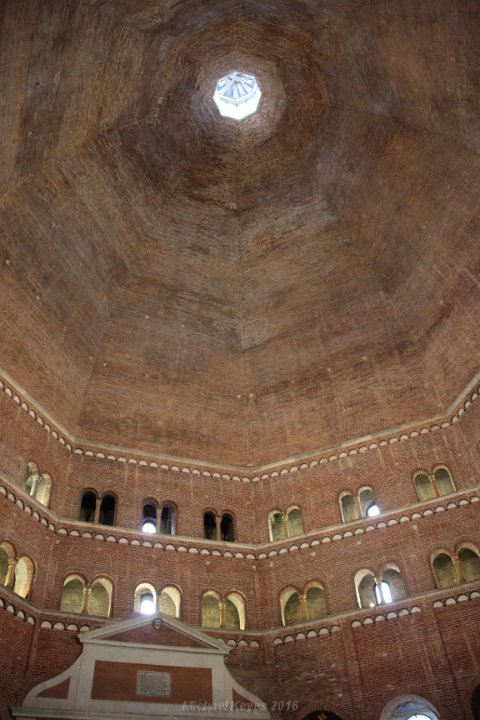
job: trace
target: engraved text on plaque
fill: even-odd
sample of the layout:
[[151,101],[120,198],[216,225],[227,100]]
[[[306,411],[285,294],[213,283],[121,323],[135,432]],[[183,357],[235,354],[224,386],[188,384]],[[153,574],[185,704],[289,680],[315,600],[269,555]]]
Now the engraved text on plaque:
[[141,671],[137,671],[137,680],[136,695],[163,697],[169,697],[171,693],[171,673],[165,672]]

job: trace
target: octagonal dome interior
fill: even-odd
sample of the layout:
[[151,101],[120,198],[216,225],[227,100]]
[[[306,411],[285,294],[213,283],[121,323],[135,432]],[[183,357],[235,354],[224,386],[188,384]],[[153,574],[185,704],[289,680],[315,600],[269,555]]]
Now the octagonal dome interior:
[[[2,7],[1,76],[1,204],[0,363],[3,370],[78,441],[245,467],[258,466],[443,413],[478,370],[479,333],[480,107],[480,7],[474,0],[295,0],[257,1],[89,0],[80,3],[6,0]],[[212,99],[216,81],[234,67],[256,77],[263,92],[258,111],[240,123],[219,116]]]

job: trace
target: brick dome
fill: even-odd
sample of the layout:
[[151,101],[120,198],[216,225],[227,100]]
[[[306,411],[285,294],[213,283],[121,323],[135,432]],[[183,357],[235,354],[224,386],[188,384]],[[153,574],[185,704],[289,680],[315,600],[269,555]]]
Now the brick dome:
[[[209,3],[115,2],[70,3],[65,13],[54,3],[7,4],[5,13],[2,194],[1,366],[77,441],[252,468],[444,413],[478,370],[479,245],[477,238],[479,76],[476,72],[478,7],[473,2],[425,2],[413,10],[410,2],[241,2],[227,0]],[[216,80],[235,67],[255,75],[264,92],[258,111],[241,123],[220,117],[212,99]]]
[[[71,0],[5,0],[1,9],[0,288],[0,657],[0,720],[49,717],[74,720],[98,720],[95,712],[117,713],[117,706],[75,706],[69,667],[82,655],[82,632],[93,647],[110,623],[125,623],[114,635],[141,647],[143,671],[155,643],[198,658],[203,647],[227,658],[229,698],[264,700],[272,718],[295,720],[449,719],[479,718],[480,533],[479,527],[480,173],[480,8],[475,0]],[[235,71],[256,79],[262,95],[256,111],[241,120],[221,116],[213,98],[218,81]],[[118,720],[147,713],[133,689]],[[162,613],[156,627],[136,620],[147,605]],[[114,700],[109,665],[95,687]],[[214,692],[199,670],[194,685],[201,698]],[[159,716],[191,717],[186,710],[165,710],[157,699]],[[174,705],[190,682],[183,667]],[[44,698],[31,711],[30,698]]]

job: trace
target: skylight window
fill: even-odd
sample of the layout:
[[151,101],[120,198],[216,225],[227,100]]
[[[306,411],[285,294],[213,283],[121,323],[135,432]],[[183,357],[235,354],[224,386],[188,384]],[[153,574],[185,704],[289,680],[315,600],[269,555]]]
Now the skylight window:
[[261,96],[261,92],[254,76],[242,73],[237,71],[233,71],[217,81],[215,93],[213,97],[219,111],[222,116],[240,120],[256,112]]

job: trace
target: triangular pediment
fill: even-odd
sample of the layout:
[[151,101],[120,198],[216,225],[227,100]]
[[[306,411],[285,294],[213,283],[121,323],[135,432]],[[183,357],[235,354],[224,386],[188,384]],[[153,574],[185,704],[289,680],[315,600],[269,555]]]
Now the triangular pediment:
[[72,665],[61,673],[33,687],[25,696],[22,707],[12,707],[12,715],[18,720],[103,720],[114,715],[118,720],[151,718],[152,714],[170,720],[198,717],[198,707],[214,712],[220,706],[226,711],[215,718],[233,720],[244,716],[252,720],[263,720],[270,717],[267,707],[259,698],[237,682],[225,665],[225,657],[231,650],[226,644],[174,618],[159,613],[107,624],[101,628],[78,635],[83,647],[82,652]]
[[153,616],[144,616],[109,624],[99,629],[79,634],[79,639],[83,644],[96,643],[106,643],[169,647],[178,649],[185,648],[201,650],[201,649],[226,655],[230,652],[230,648],[223,642],[212,638],[202,631],[192,628],[181,621],[159,612]]

